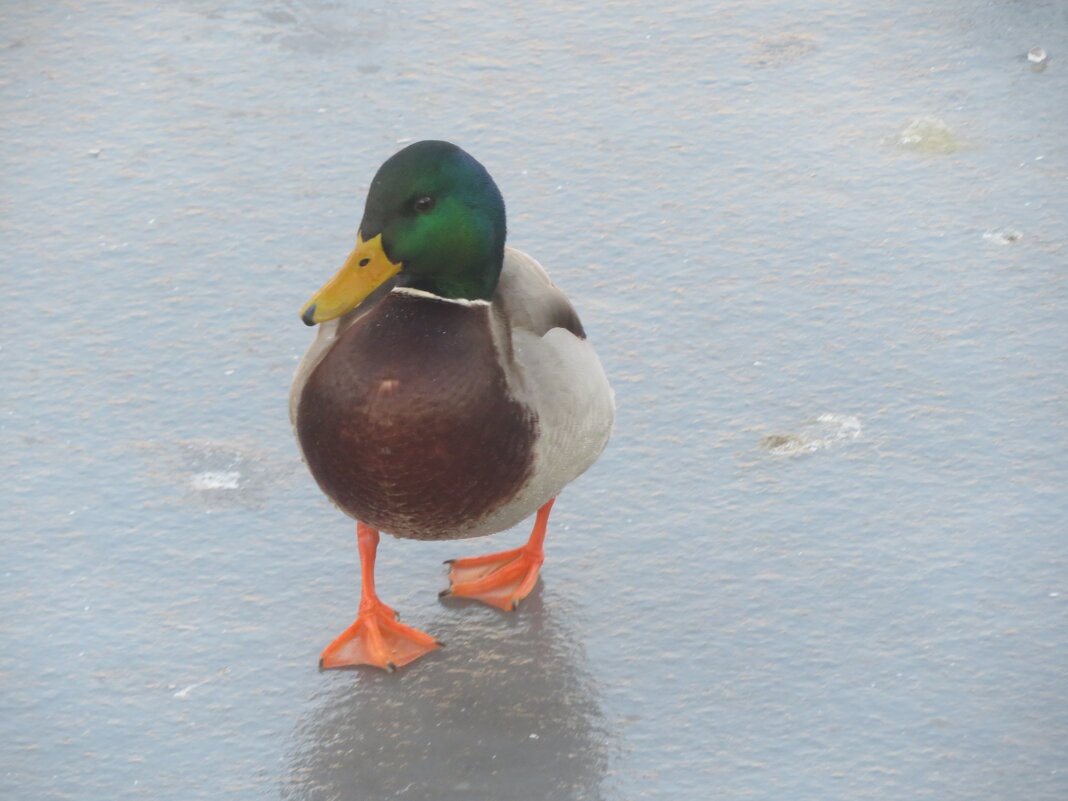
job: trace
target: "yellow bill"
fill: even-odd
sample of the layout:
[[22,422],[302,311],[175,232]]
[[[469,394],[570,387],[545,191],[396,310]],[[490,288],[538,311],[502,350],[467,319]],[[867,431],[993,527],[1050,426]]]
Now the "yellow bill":
[[361,231],[357,236],[357,245],[337,274],[318,291],[301,309],[301,319],[309,326],[324,322],[341,316],[354,308],[383,283],[401,270],[402,264],[390,262],[383,249],[380,234],[364,242]]

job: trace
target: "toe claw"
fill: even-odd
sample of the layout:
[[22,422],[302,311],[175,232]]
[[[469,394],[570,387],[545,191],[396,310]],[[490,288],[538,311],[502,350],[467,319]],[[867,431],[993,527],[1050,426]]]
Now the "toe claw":
[[452,595],[452,587],[439,591],[438,596],[440,598],[444,598]]

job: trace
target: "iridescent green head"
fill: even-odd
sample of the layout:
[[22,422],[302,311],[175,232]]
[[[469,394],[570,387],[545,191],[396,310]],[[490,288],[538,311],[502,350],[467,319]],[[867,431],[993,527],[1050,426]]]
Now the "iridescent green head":
[[496,286],[502,262],[506,228],[504,203],[496,184],[482,165],[459,147],[445,141],[424,141],[412,144],[388,159],[380,168],[370,186],[360,230],[365,240],[382,233],[383,248],[391,261],[403,263],[397,282],[450,298],[489,299]]
[[337,317],[355,307],[376,287],[395,275],[398,285],[416,288],[448,298],[489,299],[495,290],[502,265],[506,226],[504,203],[496,184],[482,165],[460,148],[445,141],[420,141],[394,154],[380,167],[371,183],[359,232],[357,247],[339,273],[306,304],[301,316],[309,325]]

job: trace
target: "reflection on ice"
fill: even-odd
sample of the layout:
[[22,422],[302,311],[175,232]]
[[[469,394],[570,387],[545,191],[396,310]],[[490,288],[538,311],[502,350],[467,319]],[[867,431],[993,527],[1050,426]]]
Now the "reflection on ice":
[[282,798],[310,801],[393,798],[451,800],[532,798],[560,801],[600,798],[609,744],[594,687],[585,667],[583,650],[557,604],[550,613],[543,604],[540,584],[515,615],[502,615],[471,604],[448,604],[451,610],[427,627],[445,641],[448,647],[393,675],[363,668],[320,675],[326,690],[297,729],[298,746],[281,792]]

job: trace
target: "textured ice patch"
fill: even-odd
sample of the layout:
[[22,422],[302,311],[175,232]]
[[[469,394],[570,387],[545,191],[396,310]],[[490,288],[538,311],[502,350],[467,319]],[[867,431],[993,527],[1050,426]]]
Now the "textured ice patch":
[[760,442],[760,447],[772,454],[779,456],[796,456],[825,449],[857,439],[861,435],[862,427],[860,421],[854,416],[825,413],[802,425],[797,432],[767,435]]
[[1023,236],[1021,231],[1011,228],[1002,228],[1000,229],[993,229],[986,231],[983,235],[983,239],[997,244],[1006,245],[1019,241]]
[[275,455],[247,442],[200,440],[143,443],[142,447],[148,459],[150,475],[157,481],[183,490],[183,496],[211,508],[245,507],[257,508],[263,505],[272,490],[289,481],[294,474],[297,464],[280,461]]
[[237,471],[206,471],[194,474],[191,480],[192,488],[200,491],[221,490],[237,490],[240,486],[241,473]]
[[897,135],[897,144],[908,149],[934,154],[946,155],[961,149],[962,143],[950,126],[940,119],[927,116],[911,120]]
[[814,54],[821,49],[817,40],[809,34],[797,32],[787,32],[763,37],[754,44],[754,52],[747,61],[751,65],[759,68],[780,67],[792,64]]

